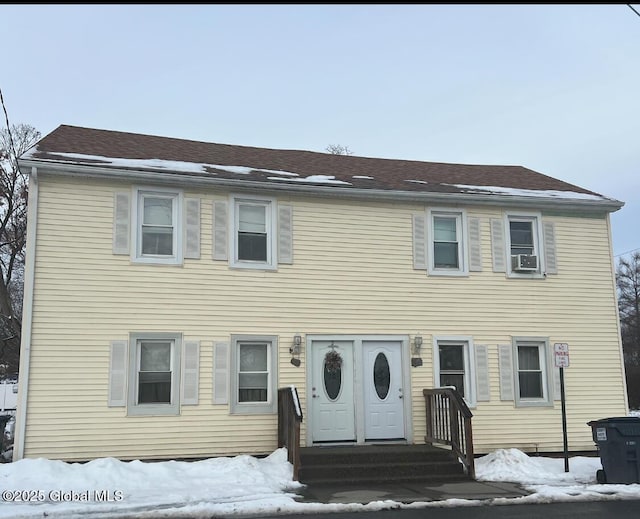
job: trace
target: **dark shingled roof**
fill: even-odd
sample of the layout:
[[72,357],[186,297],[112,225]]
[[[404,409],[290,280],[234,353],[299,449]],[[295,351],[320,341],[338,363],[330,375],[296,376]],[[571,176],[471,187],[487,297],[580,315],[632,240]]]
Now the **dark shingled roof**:
[[[202,168],[201,172],[188,171],[170,164],[142,167],[146,171],[154,170],[192,176],[262,182],[269,184],[301,185],[295,179],[301,180],[313,175],[328,176],[345,183],[328,183],[319,181],[318,185],[343,190],[349,189],[395,191],[422,193],[484,193],[455,185],[488,186],[516,189],[561,191],[591,195],[611,200],[596,193],[520,166],[456,164],[361,157],[306,151],[262,148],[211,143],[122,132],[62,125],[39,141],[36,147],[24,154],[21,159],[85,165],[99,165],[105,168],[138,170],[142,168],[129,164],[111,164],[108,159],[134,159],[184,162],[209,165]],[[214,167],[210,165],[245,167],[253,170],[245,174]],[[107,161],[59,155],[70,153],[105,157]],[[315,185],[313,181],[305,181],[303,185]]]

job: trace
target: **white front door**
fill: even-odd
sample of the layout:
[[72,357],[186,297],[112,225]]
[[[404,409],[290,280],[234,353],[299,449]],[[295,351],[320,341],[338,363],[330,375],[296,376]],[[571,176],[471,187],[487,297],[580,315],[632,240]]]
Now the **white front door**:
[[[313,442],[347,442],[356,440],[354,393],[354,347],[352,341],[313,341],[311,345],[312,364],[311,385],[311,400],[313,426],[312,435]],[[327,360],[327,353],[337,353],[341,359],[340,366]]]
[[363,341],[363,361],[364,403],[364,424],[365,440],[382,439],[401,439],[405,437],[402,368],[401,342],[379,341]]
[[[404,379],[409,379],[405,371],[403,350],[407,340],[372,336],[336,336],[333,340],[329,335],[310,339],[309,344],[308,388],[309,432],[308,437],[310,443],[347,442],[363,443],[368,441],[408,439],[406,427],[406,415],[410,402],[405,401]],[[330,362],[334,352],[340,355],[339,365]]]

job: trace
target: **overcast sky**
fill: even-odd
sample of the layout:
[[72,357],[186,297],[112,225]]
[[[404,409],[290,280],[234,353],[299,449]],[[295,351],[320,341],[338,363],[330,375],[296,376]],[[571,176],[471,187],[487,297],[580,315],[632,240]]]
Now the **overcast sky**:
[[347,146],[355,155],[440,162],[520,165],[626,202],[624,208],[612,215],[614,255],[640,248],[640,17],[626,5],[327,5],[0,5],[0,33],[3,37],[3,70],[0,81],[11,122],[31,124],[44,135],[63,124],[231,144],[323,152],[330,143]]

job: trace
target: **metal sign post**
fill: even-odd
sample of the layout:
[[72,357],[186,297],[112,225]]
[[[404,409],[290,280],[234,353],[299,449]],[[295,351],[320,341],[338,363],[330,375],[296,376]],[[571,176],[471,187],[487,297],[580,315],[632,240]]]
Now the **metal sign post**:
[[554,365],[559,368],[560,376],[561,405],[562,409],[563,444],[564,454],[564,471],[569,473],[568,444],[567,432],[566,409],[565,387],[564,378],[564,368],[569,366],[569,351],[568,344],[564,343],[554,343]]

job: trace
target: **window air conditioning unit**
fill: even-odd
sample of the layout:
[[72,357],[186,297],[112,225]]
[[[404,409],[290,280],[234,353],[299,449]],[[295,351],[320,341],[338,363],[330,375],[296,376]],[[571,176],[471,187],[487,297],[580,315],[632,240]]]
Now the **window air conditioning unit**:
[[535,255],[518,254],[520,255],[512,255],[512,270],[517,271],[534,271],[538,270],[538,257]]

